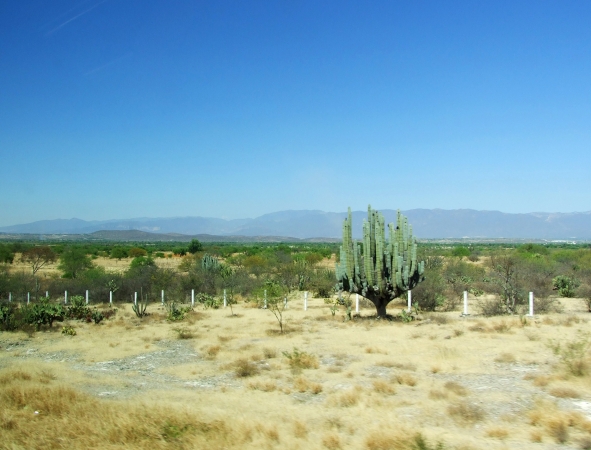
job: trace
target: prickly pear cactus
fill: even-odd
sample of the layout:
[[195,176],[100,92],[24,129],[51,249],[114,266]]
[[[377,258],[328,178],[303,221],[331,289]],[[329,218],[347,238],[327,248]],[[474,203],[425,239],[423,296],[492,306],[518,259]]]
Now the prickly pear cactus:
[[340,251],[340,262],[336,265],[337,289],[359,294],[373,302],[376,307],[378,317],[386,316],[386,307],[388,303],[405,292],[413,288],[424,279],[424,262],[417,262],[417,245],[407,218],[398,211],[396,224],[388,224],[388,236],[386,240],[385,221],[383,215],[368,206],[368,219],[363,222],[363,242],[359,243],[352,239],[352,216],[350,207],[343,225],[343,241]]

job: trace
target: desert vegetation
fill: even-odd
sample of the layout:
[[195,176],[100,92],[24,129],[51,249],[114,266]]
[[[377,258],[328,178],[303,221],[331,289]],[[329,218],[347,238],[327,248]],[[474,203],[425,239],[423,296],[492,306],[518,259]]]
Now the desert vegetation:
[[[339,283],[334,265],[344,266],[340,244],[210,244],[78,243],[42,245],[32,242],[1,242],[0,299],[0,448],[363,448],[367,449],[506,448],[591,448],[591,371],[589,323],[591,248],[583,246],[525,244],[511,245],[417,243],[416,262],[424,261],[424,280],[412,286],[414,307],[407,313],[405,290],[389,298],[388,315],[379,315],[374,302],[360,296],[360,312],[355,311],[356,292]],[[535,292],[535,317],[526,316],[529,291]],[[470,316],[460,316],[463,292],[468,291]],[[307,291],[307,311],[302,306]]]

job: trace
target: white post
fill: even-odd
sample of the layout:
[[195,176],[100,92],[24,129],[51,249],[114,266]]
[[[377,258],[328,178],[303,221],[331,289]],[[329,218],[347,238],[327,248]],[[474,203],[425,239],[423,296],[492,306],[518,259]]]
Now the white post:
[[306,290],[304,293],[304,311],[307,311],[307,301],[308,293]]
[[227,300],[226,289],[224,289],[223,294],[223,304],[224,308],[227,307]]
[[137,292],[135,292],[134,295],[134,303],[137,307]]
[[466,291],[464,291],[463,296],[464,304],[464,308],[463,315],[466,316],[468,315],[468,292]]
[[533,317],[534,315],[534,296],[533,292],[529,292],[529,316]]
[[287,295],[284,299],[284,308],[287,308]]
[[49,294],[47,290],[46,292],[46,298],[50,297],[49,296]]
[[30,302],[30,294],[28,291],[27,296],[27,304],[31,303]]
[[13,301],[12,300],[12,296],[10,291],[9,293],[9,302]]
[[86,304],[90,303],[89,302],[89,292],[90,291],[86,290]]
[[264,309],[267,309],[267,291],[265,288],[264,293]]
[[68,294],[66,289],[64,297],[64,303],[67,304]]
[[356,303],[355,312],[358,313],[359,313],[359,294],[356,294]]
[[161,302],[163,306],[164,304],[164,290],[162,290],[161,293]]
[[191,306],[194,307],[194,289],[192,289],[191,294]]
[[113,300],[113,293],[114,292],[110,291],[109,300],[110,305],[112,306]]
[[412,300],[412,295],[411,290],[408,290],[408,311],[410,314],[411,310]]

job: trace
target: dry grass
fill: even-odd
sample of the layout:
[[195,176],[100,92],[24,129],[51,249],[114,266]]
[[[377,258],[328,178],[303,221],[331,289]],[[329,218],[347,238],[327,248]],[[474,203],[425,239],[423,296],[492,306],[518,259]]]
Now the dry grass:
[[66,442],[68,448],[96,448],[99,442],[101,447],[170,449],[179,448],[241,448],[248,440],[248,430],[241,424],[228,424],[223,420],[204,421],[197,413],[168,407],[150,408],[138,403],[104,402],[65,386],[41,383],[37,376],[16,371],[7,371],[2,374],[2,388],[0,392],[0,401],[2,408],[0,414],[0,432],[4,448],[54,449],[63,448]]
[[[545,325],[536,317],[524,331],[514,319],[469,317],[458,321],[456,312],[449,313],[449,322],[440,326],[432,323],[415,329],[414,324],[369,320],[345,322],[313,320],[326,307],[309,299],[309,311],[287,310],[290,322],[302,328],[302,333],[267,335],[266,330],[275,326],[268,312],[238,304],[235,308],[240,315],[230,319],[227,310],[209,310],[201,314],[199,325],[191,326],[186,322],[167,323],[156,309],[150,321],[137,321],[124,304],[116,317],[103,324],[76,324],[77,337],[69,340],[58,333],[5,333],[0,335],[0,367],[9,368],[0,373],[0,448],[65,448],[63,437],[71,449],[88,448],[242,448],[247,449],[294,448],[424,449],[435,450],[440,439],[445,439],[445,448],[492,448],[539,448],[533,440],[556,446],[561,440],[576,448],[591,431],[591,426],[582,414],[567,410],[573,402],[555,399],[564,410],[551,403],[499,421],[498,405],[522,409],[520,398],[550,397],[591,399],[591,387],[588,376],[574,377],[565,371],[546,341],[573,342],[584,323],[553,314],[554,325]],[[199,338],[177,340],[175,328],[185,329]],[[165,365],[157,361],[168,354],[180,360]],[[117,371],[97,370],[97,364],[105,363]],[[107,400],[83,392],[108,393]],[[423,333],[421,340],[408,338],[414,331]],[[539,340],[527,338],[531,331],[540,336]],[[494,379],[505,379],[504,383],[492,386]],[[394,413],[396,428],[388,422]],[[25,401],[15,403],[22,391]],[[56,398],[47,402],[48,391]],[[31,424],[39,425],[32,434]]]

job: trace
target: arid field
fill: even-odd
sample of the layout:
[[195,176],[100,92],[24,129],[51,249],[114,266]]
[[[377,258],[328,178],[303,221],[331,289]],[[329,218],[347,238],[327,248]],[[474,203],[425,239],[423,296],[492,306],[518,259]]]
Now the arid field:
[[[0,449],[98,448],[162,448],[409,449],[591,448],[591,379],[587,357],[590,341],[587,306],[579,299],[562,299],[563,312],[533,317],[460,317],[458,312],[424,314],[421,319],[407,323],[370,319],[375,310],[366,306],[352,321],[344,321],[344,309],[333,315],[323,299],[309,299],[307,312],[303,310],[302,292],[293,293],[285,313],[286,333],[280,335],[278,323],[271,312],[240,300],[232,316],[229,308],[203,310],[199,305],[184,321],[167,322],[164,308],[157,303],[148,305],[149,316],[138,320],[128,304],[119,304],[116,315],[98,325],[76,321],[54,324],[52,331],[0,333]],[[62,326],[73,326],[76,336],[62,335]],[[404,305],[390,304],[389,311],[398,312]]]

